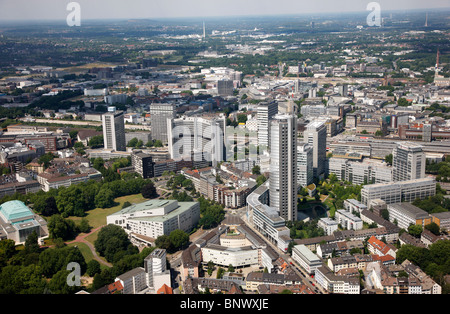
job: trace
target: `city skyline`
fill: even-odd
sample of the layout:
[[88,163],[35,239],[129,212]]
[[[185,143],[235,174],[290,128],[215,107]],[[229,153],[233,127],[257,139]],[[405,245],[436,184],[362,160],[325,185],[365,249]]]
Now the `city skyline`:
[[[370,1],[349,0],[338,2],[327,0],[312,3],[305,1],[279,0],[276,4],[267,0],[258,1],[250,0],[243,3],[233,0],[224,3],[216,1],[194,0],[187,5],[179,0],[159,1],[152,1],[134,0],[126,2],[108,1],[102,0],[92,1],[80,0],[75,2],[80,4],[82,19],[140,19],[171,18],[220,17],[243,16],[263,16],[341,13],[366,12]],[[43,0],[31,2],[20,0],[16,1],[4,0],[0,2],[0,21],[65,20],[69,12],[66,7],[71,1],[65,2],[53,0]],[[433,0],[425,2],[416,0],[412,1],[401,0],[393,2],[382,0],[378,2],[382,11],[432,10],[450,7],[448,1],[440,0]]]

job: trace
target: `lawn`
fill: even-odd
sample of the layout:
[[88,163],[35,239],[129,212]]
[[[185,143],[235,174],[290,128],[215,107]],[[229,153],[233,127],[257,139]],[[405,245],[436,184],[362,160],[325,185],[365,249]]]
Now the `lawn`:
[[[102,208],[98,208],[88,211],[86,216],[84,217],[89,221],[89,225],[94,229],[102,225],[106,225],[106,218],[107,216],[116,212],[122,209],[123,204],[127,201],[131,203],[131,204],[135,204],[140,203],[146,200],[140,193],[138,194],[131,195],[120,197],[115,199],[115,202],[119,204],[113,207],[104,209]],[[82,217],[76,217],[72,216],[68,218],[77,223],[81,222]]]
[[[88,263],[95,258],[94,257],[92,253],[87,244],[79,242],[75,242],[68,245],[69,246],[77,246],[80,251],[82,254],[86,262],[87,263]],[[101,269],[107,268],[109,268],[101,263],[100,264]]]

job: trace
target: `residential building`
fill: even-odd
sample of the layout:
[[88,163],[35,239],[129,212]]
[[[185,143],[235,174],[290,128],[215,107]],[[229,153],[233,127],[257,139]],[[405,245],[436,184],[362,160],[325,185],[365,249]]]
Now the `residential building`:
[[318,227],[323,229],[324,230],[326,235],[331,235],[336,231],[338,230],[338,226],[339,224],[336,220],[329,218],[320,218],[318,222]]
[[145,269],[142,267],[137,267],[115,278],[115,282],[119,281],[123,288],[122,293],[125,294],[137,294],[147,288],[146,275]]
[[379,255],[380,256],[384,256],[389,255],[395,258],[396,258],[396,248],[391,245],[385,243],[378,239],[374,236],[370,237],[367,243],[368,250],[373,254]]
[[324,123],[319,121],[315,121],[308,124],[303,134],[303,142],[307,143],[313,147],[313,171],[314,177],[319,177],[324,174],[325,170],[326,152],[327,143],[326,142],[327,135],[327,131],[326,127]]
[[124,111],[116,111],[114,107],[109,107],[109,112],[102,114],[102,125],[103,131],[104,149],[111,149],[115,151],[126,151],[125,133],[124,118]]
[[314,174],[313,165],[313,147],[306,143],[302,143],[297,146],[297,181],[298,187],[305,187],[312,183],[313,183]]
[[325,265],[324,266],[318,267],[315,273],[315,279],[318,285],[320,285],[322,288],[330,293],[337,294],[360,294],[360,287],[359,276],[342,276],[334,275],[336,274]]
[[335,218],[338,223],[345,229],[350,230],[361,230],[363,227],[363,221],[357,216],[346,210],[337,210],[335,214]]
[[258,145],[261,149],[264,147],[268,148],[270,144],[270,121],[278,112],[278,104],[275,100],[271,102],[264,102],[259,104],[257,110],[258,132]]
[[354,199],[348,199],[344,200],[344,209],[345,209],[350,212],[354,212],[361,213],[362,211],[367,209],[367,206],[358,201]]
[[168,133],[167,135],[168,125],[167,120],[176,118],[176,107],[174,104],[164,103],[152,103],[150,106],[150,118],[152,138],[154,140],[160,140],[164,144],[168,144]]
[[146,275],[147,284],[146,282],[147,287],[154,290],[164,286],[171,286],[170,272],[167,268],[166,263],[166,250],[162,249],[156,249],[144,259],[144,268]]

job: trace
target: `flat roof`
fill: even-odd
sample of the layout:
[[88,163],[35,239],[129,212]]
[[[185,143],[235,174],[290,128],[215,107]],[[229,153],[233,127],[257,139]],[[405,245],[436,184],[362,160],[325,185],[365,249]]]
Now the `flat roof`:
[[[178,207],[170,212],[164,215],[156,216],[141,217],[129,218],[129,220],[151,221],[158,222],[163,222],[179,215],[185,211],[188,210],[197,204],[200,204],[197,202],[180,202],[182,203],[178,203]],[[150,208],[146,208],[144,209],[148,209]],[[156,208],[158,207],[153,207]]]

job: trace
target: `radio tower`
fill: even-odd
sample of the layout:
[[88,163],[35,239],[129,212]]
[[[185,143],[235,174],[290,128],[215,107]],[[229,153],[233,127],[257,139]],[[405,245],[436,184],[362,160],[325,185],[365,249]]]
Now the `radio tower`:
[[426,16],[425,27],[428,27],[428,13],[426,13]]

